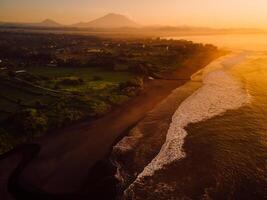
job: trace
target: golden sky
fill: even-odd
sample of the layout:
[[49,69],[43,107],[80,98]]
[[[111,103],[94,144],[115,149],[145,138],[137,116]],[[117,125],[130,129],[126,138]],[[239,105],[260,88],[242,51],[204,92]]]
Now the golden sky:
[[89,21],[93,19],[112,12],[126,15],[137,22],[143,25],[179,25],[200,26],[222,28],[244,27],[253,28],[267,28],[267,0],[44,0],[0,0],[0,21],[25,22],[30,22],[39,21],[50,18],[64,24],[70,24],[82,21]]

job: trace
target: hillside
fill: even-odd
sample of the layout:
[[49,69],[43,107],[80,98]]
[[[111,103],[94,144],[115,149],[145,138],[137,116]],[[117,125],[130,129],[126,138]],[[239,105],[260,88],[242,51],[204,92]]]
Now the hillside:
[[92,21],[88,22],[83,22],[76,24],[72,25],[74,26],[77,27],[81,27],[100,28],[112,28],[131,27],[139,27],[140,25],[123,15],[111,13],[104,16],[96,19]]
[[30,25],[37,26],[52,27],[57,27],[62,25],[60,24],[55,21],[50,19],[47,19],[39,23],[36,23]]

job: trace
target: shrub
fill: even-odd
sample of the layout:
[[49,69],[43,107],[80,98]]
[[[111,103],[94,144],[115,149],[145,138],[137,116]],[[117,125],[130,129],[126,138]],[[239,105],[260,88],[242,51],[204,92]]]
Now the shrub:
[[108,96],[108,101],[113,105],[120,105],[129,99],[128,96],[124,95],[112,95]]
[[111,106],[103,101],[95,99],[90,99],[86,97],[82,96],[75,96],[71,97],[67,96],[65,97],[60,99],[57,103],[52,106],[46,114],[48,116],[49,122],[49,126],[50,128],[54,128],[61,127],[86,117],[93,117],[100,116],[108,112]]
[[137,95],[137,94],[143,87],[143,79],[141,78],[137,78],[126,82],[120,83],[119,86],[120,93],[131,97]]
[[24,109],[20,111],[13,116],[13,121],[16,128],[21,131],[27,136],[29,137],[33,137],[41,134],[47,130],[48,129],[47,118],[47,117],[35,109]]
[[[82,118],[84,115],[80,108],[75,105],[78,102],[73,101],[69,98],[67,97],[65,97],[61,99],[53,105],[47,110],[46,115],[48,116],[49,128],[54,128],[61,127],[65,125],[78,120]],[[81,105],[80,103],[77,104]]]
[[143,86],[143,79],[141,78],[134,78],[136,79],[132,79],[132,80],[120,83],[119,88],[122,89],[129,87],[137,87],[142,88]]
[[103,101],[99,100],[91,100],[88,102],[91,110],[91,114],[89,115],[94,116],[100,116],[106,113],[110,110],[110,105],[109,105]]

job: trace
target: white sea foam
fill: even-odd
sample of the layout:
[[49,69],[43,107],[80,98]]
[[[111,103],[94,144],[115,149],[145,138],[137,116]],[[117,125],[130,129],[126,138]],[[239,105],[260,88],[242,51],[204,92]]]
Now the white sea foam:
[[[228,73],[231,68],[245,60],[246,56],[246,52],[241,54],[233,55],[224,57],[213,62],[202,70],[202,77],[203,85],[183,102],[176,111],[172,118],[172,122],[170,125],[165,142],[157,156],[145,167],[142,173],[140,173],[136,180],[137,181],[146,176],[152,176],[154,172],[162,168],[166,165],[172,162],[180,159],[186,156],[183,147],[184,139],[187,134],[185,129],[187,125],[206,120],[230,110],[237,109],[248,103],[249,99],[245,89],[243,89],[241,84]],[[199,73],[196,77],[200,77]]]

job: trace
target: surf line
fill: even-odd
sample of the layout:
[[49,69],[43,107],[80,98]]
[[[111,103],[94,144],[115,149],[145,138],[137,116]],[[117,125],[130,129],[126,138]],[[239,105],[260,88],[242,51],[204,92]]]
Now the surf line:
[[125,192],[129,189],[134,186],[135,183],[141,181],[144,177],[151,176],[158,170],[171,163],[185,157],[186,155],[183,149],[184,140],[187,134],[185,128],[190,124],[195,123],[209,119],[222,114],[229,110],[235,110],[249,103],[249,96],[246,91],[242,86],[243,85],[228,73],[233,67],[245,61],[247,57],[247,52],[241,52],[243,53],[234,54],[223,57],[216,60],[207,66],[195,76],[192,76],[192,79],[201,77],[202,81],[202,86],[184,101],[183,101],[174,114],[169,129],[167,133],[166,140],[157,156],[151,161],[137,177],[135,181],[131,184]]

